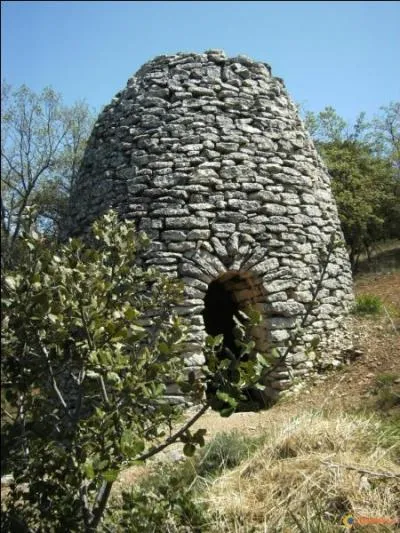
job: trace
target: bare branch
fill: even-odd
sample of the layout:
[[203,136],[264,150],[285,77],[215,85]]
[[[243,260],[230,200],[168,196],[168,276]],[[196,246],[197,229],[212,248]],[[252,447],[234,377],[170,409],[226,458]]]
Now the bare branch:
[[16,417],[12,416],[4,407],[1,407],[1,411],[7,416],[14,422],[16,421]]
[[[144,461],[157,454],[170,445],[178,440],[206,411],[210,406],[207,401],[196,414],[181,428],[159,445],[154,447],[144,454],[136,458],[135,461]],[[107,503],[113,485],[113,481],[104,482],[97,496],[93,512],[93,518],[90,524],[90,531],[95,531],[100,521]]]
[[91,123],[89,108],[76,104],[69,108],[63,108],[61,96],[50,89],[45,89],[38,95],[23,86],[8,95],[7,91],[2,92],[2,141],[1,145],[2,173],[2,183],[16,194],[22,202],[17,205],[23,209],[10,209],[9,196],[5,196],[4,203],[9,208],[12,230],[14,237],[9,244],[13,247],[21,229],[20,219],[31,202],[32,195],[39,191],[42,183],[62,178],[63,186],[58,188],[54,195],[54,210],[58,215],[58,221],[63,209],[62,204],[57,201],[59,195],[63,195],[63,188],[68,191],[79,167],[79,160],[82,155],[83,137],[88,136]]
[[66,413],[69,418],[72,419],[70,412],[62,394],[58,387],[57,383],[53,369],[50,359],[49,354],[46,348],[42,343],[37,337],[40,348],[42,352],[45,357],[48,367],[51,379],[53,389],[56,394]]
[[206,402],[196,414],[183,426],[178,431],[173,434],[168,438],[161,444],[152,448],[147,452],[140,456],[134,459],[136,461],[144,461],[157,454],[164,449],[170,445],[178,440],[198,419],[207,411],[210,406],[209,402]]
[[103,399],[105,403],[105,404],[109,405],[109,400],[105,385],[104,381],[103,376],[100,375],[99,378]]
[[389,320],[394,331],[398,336],[399,334],[399,333],[395,324],[387,309],[385,305],[383,305],[383,308],[385,313]]

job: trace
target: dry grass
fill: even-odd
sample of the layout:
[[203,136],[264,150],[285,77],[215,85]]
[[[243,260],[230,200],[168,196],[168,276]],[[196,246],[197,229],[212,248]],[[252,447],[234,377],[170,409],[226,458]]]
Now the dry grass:
[[300,531],[315,532],[340,531],[340,517],[345,513],[351,513],[355,516],[382,517],[395,517],[399,515],[400,489],[400,468],[395,458],[400,452],[400,442],[389,447],[382,447],[379,441],[385,441],[380,423],[375,417],[367,418],[334,413],[310,412],[282,423],[271,426],[265,443],[255,455],[235,469],[226,472],[210,484],[201,500],[208,503],[215,518],[212,530],[240,533]]

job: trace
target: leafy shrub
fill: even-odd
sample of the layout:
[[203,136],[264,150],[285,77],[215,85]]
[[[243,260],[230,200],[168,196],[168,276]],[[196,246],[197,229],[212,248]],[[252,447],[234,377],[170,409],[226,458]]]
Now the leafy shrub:
[[127,491],[123,491],[121,497],[122,503],[116,502],[111,508],[108,518],[111,525],[129,533],[154,533],[159,531],[194,533],[207,531],[207,524],[212,518],[206,505],[198,501],[197,495],[205,489],[205,484],[200,482],[216,476],[226,469],[233,469],[249,457],[259,444],[259,438],[254,438],[243,435],[236,431],[220,433],[193,457],[188,457],[182,462],[164,465],[156,472],[141,480],[139,485]]
[[383,306],[382,300],[378,296],[370,294],[365,294],[357,297],[354,309],[355,314],[362,315],[376,315],[381,313]]
[[14,385],[6,391],[6,401],[15,406],[15,419],[10,432],[8,463],[16,482],[8,494],[6,515],[1,520],[6,529],[13,529],[15,520],[22,520],[26,526],[35,529],[39,523],[43,529],[92,530],[99,523],[113,483],[122,467],[141,456],[149,444],[162,438],[162,432],[176,419],[177,409],[164,401],[165,379],[178,380],[182,377],[182,344],[185,338],[185,326],[173,310],[181,299],[182,287],[153,269],[144,270],[138,266],[137,257],[148,245],[147,236],[136,233],[133,222],[120,223],[116,214],[111,212],[93,225],[90,243],[73,238],[61,247],[46,242],[41,236],[27,228],[20,244],[24,259],[14,270],[2,271],[2,378]]
[[[101,523],[113,484],[121,470],[134,462],[143,462],[174,442],[182,442],[185,455],[192,456],[198,446],[204,446],[204,430],[200,429],[192,434],[189,427],[210,407],[229,417],[245,397],[243,391],[260,381],[261,372],[273,368],[274,356],[244,359],[240,356],[222,359],[217,356],[223,337],[208,337],[204,349],[208,364],[201,378],[183,371],[187,327],[175,310],[182,297],[182,285],[152,268],[142,269],[137,258],[148,246],[147,236],[136,232],[133,221],[120,222],[116,213],[110,211],[94,224],[89,240],[71,239],[61,247],[49,242],[26,226],[20,241],[22,260],[14,269],[2,269],[2,380],[13,384],[4,397],[14,408],[7,434],[7,467],[16,480],[6,497],[6,512],[2,514],[2,530],[13,531],[17,529],[52,531],[94,531]],[[165,399],[166,382],[176,382],[191,401],[200,404],[199,411],[169,437],[168,432],[178,421],[180,410]],[[239,338],[241,355],[254,351],[254,343],[243,326]],[[205,397],[204,392],[210,383],[214,393]],[[177,492],[178,506],[186,508]]]
[[201,533],[206,531],[206,525],[208,520],[206,506],[195,501],[193,491],[177,476],[159,474],[150,477],[145,481],[130,490],[121,492],[121,501],[116,506],[114,510],[112,505],[106,521],[112,531],[123,531],[127,533],[156,533],[164,531],[170,533]]
[[253,438],[244,436],[237,431],[219,433],[198,455],[198,462],[196,466],[196,471],[199,476],[203,477],[207,477],[215,475],[226,469],[231,469],[240,464],[243,460],[247,459],[256,448],[258,444],[258,440]]

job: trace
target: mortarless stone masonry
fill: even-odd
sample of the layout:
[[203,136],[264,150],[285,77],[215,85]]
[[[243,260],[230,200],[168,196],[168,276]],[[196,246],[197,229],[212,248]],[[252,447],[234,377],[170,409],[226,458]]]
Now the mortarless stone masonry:
[[[71,196],[70,233],[83,234],[94,219],[111,206],[116,208],[122,217],[136,219],[139,228],[152,238],[152,246],[144,265],[153,265],[184,282],[186,299],[179,311],[190,319],[191,331],[186,354],[187,366],[198,369],[205,361],[200,347],[206,334],[205,321],[209,333],[222,332],[222,324],[213,328],[213,320],[218,322],[218,310],[207,309],[207,305],[218,307],[218,298],[210,298],[216,284],[235,309],[255,305],[263,314],[263,326],[256,329],[254,334],[259,350],[274,346],[283,349],[304,312],[322,268],[320,252],[325,250],[332,233],[343,239],[335,203],[330,188],[330,178],[280,78],[273,77],[269,66],[242,56],[229,58],[220,50],[209,50],[202,54],[187,53],[157,57],[144,65],[101,113],[89,141],[77,182]],[[302,377],[331,364],[337,364],[341,354],[351,343],[346,327],[346,315],[353,299],[351,271],[346,251],[340,246],[332,255],[310,322],[305,328],[296,350],[275,373],[266,390],[267,395],[274,396],[289,386],[294,377]],[[317,350],[306,349],[316,336],[321,340]],[[172,385],[169,393],[178,394]]]

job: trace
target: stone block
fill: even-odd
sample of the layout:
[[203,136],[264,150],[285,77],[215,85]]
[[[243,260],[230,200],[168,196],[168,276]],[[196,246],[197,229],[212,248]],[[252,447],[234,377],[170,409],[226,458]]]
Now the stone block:
[[183,216],[181,217],[174,217],[166,218],[165,223],[167,229],[171,228],[182,229],[186,230],[189,229],[193,229],[208,228],[209,224],[208,219],[199,217],[191,216]]
[[292,300],[282,302],[275,302],[271,303],[270,308],[272,313],[286,317],[291,317],[300,316],[305,313],[305,308],[302,304]]

